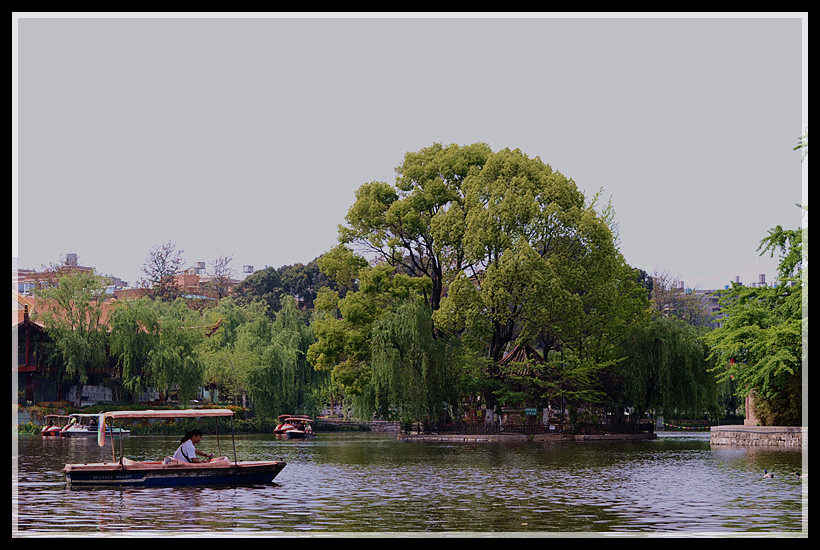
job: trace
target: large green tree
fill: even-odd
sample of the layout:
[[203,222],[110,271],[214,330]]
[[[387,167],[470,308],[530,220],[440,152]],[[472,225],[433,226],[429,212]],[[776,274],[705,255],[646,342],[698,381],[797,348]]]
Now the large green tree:
[[281,309],[284,297],[290,296],[295,299],[300,310],[311,310],[314,306],[314,301],[320,288],[325,287],[336,288],[336,282],[329,278],[319,269],[318,257],[307,264],[297,263],[290,265],[285,265],[278,268],[269,267],[255,272],[236,285],[232,293],[233,298],[245,304],[260,300],[266,302],[268,306],[268,312],[272,317]]
[[457,274],[441,307],[434,315],[437,325],[469,342],[481,342],[490,360],[489,377],[497,378],[496,366],[514,340],[536,345],[544,351],[546,359],[559,365],[563,378],[574,381],[577,399],[603,398],[594,389],[601,372],[617,362],[618,343],[624,330],[644,314],[646,306],[645,294],[631,268],[626,265],[615,244],[610,213],[596,212],[598,195],[588,200],[573,182],[537,158],[530,158],[519,150],[505,149],[491,155],[481,170],[472,172],[464,182],[466,211],[463,238],[465,260],[471,269]]
[[707,338],[719,381],[733,379],[736,383],[738,396],[742,398],[754,392],[757,408],[755,412],[764,424],[801,425],[803,334],[807,326],[807,316],[803,315],[803,291],[807,276],[807,245],[803,229],[786,230],[777,225],[761,243],[761,254],[780,252],[779,277],[775,285],[763,287],[751,287],[735,284],[719,298],[723,315],[722,326],[709,334]]
[[[382,277],[403,275],[429,281],[429,288],[420,289],[435,322],[430,325],[434,338],[449,338],[454,357],[463,362],[459,370],[471,388],[482,388],[491,407],[499,378],[497,364],[513,341],[536,342],[547,351],[560,353],[566,376],[584,387],[575,394],[590,396],[603,368],[616,364],[619,334],[646,310],[646,299],[637,279],[618,252],[611,207],[596,211],[598,195],[588,201],[575,183],[536,157],[532,158],[515,148],[494,152],[484,143],[463,146],[438,144],[406,155],[394,185],[374,181],[361,186],[340,230],[340,241],[383,262]],[[395,307],[376,306],[372,298],[360,291],[341,300],[329,293],[320,301],[339,313],[337,319],[327,317],[316,325],[319,342],[311,349],[318,364],[335,365],[336,373],[349,372],[350,380],[371,383],[374,330],[383,329]],[[404,368],[394,355],[382,353],[379,358],[384,380],[397,380],[384,371],[388,363],[398,370]],[[477,365],[487,366],[483,383],[475,377]]]

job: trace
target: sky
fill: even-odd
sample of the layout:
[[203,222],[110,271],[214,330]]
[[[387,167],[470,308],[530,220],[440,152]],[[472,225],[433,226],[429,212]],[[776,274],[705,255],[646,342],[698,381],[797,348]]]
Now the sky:
[[38,269],[74,252],[80,264],[136,284],[150,249],[172,241],[188,265],[230,255],[235,276],[248,264],[258,269],[308,262],[332,248],[359,186],[372,180],[393,183],[405,154],[436,144],[487,143],[495,151],[510,147],[540,159],[573,181],[589,198],[597,192],[614,206],[621,252],[631,266],[679,278],[688,288],[719,289],[737,277],[744,283],[775,279],[777,260],[758,252],[759,243],[776,224],[792,230],[803,223],[799,204],[807,204],[807,163],[794,148],[807,126],[807,13],[702,14],[472,13],[446,14],[175,14],[13,13],[13,139],[12,268]]

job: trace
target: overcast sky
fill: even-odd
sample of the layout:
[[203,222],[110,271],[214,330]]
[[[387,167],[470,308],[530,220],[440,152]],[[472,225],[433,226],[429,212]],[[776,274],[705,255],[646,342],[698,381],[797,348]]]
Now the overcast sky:
[[36,269],[76,252],[79,263],[136,284],[149,249],[172,240],[190,265],[232,254],[234,270],[308,262],[337,244],[337,232],[360,184],[375,180],[393,183],[405,153],[439,143],[488,143],[493,150],[518,148],[572,179],[588,197],[600,190],[613,203],[620,230],[620,247],[629,265],[682,278],[687,287],[720,288],[738,275],[744,283],[775,279],[776,260],[759,256],[758,245],[774,225],[799,228],[807,166],[793,150],[807,125],[807,13],[739,14],[671,16],[507,14],[316,16],[202,17],[142,14],[130,16],[17,14],[13,99],[13,266]]

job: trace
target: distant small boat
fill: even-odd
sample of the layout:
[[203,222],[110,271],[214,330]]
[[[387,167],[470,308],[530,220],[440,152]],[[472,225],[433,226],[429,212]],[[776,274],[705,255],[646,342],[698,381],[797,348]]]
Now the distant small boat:
[[315,437],[312,426],[312,421],[307,418],[302,418],[295,420],[295,427],[292,429],[287,431],[286,435],[288,439],[306,439]]
[[[122,455],[122,437],[111,437],[112,462],[92,463],[66,463],[64,470],[67,487],[80,488],[104,486],[170,487],[168,486],[266,484],[271,482],[287,464],[283,461],[237,461],[235,443],[233,448],[234,460],[223,455],[207,462],[187,463],[166,456],[163,460],[147,461],[134,461]],[[117,411],[100,413],[98,423],[98,446],[105,447],[105,437],[108,432],[105,428],[107,419],[159,418],[163,419],[182,418],[233,416],[233,411],[226,409],[186,409],[182,410],[146,411]],[[115,438],[120,441],[120,454],[118,459],[114,444]],[[217,434],[217,447],[219,442]]]
[[64,415],[46,415],[45,418],[47,423],[41,430],[41,435],[44,437],[54,437],[58,438],[61,437],[61,430],[65,427],[69,420],[69,417]]
[[[67,425],[63,427],[60,433],[62,437],[98,437],[98,422],[99,414],[83,413],[75,413],[68,415],[69,421]],[[106,426],[108,436],[114,435],[126,437],[130,435],[130,431],[116,427]]]
[[293,415],[281,415],[278,417],[278,423],[274,430],[274,435],[285,435],[287,431],[295,429],[295,423],[291,422],[290,419],[293,418]]
[[281,415],[278,417],[279,423],[274,430],[274,434],[278,436],[290,439],[307,438],[314,436],[310,417],[306,415]]

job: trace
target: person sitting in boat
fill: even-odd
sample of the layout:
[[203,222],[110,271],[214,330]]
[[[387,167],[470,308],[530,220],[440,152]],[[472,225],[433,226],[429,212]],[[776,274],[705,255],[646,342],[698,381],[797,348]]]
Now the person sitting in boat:
[[[208,462],[213,458],[213,454],[208,454],[194,447],[202,440],[202,431],[195,429],[186,433],[182,439],[180,445],[173,456],[174,459],[185,462],[194,463]],[[200,460],[196,455],[207,457],[207,460]]]

